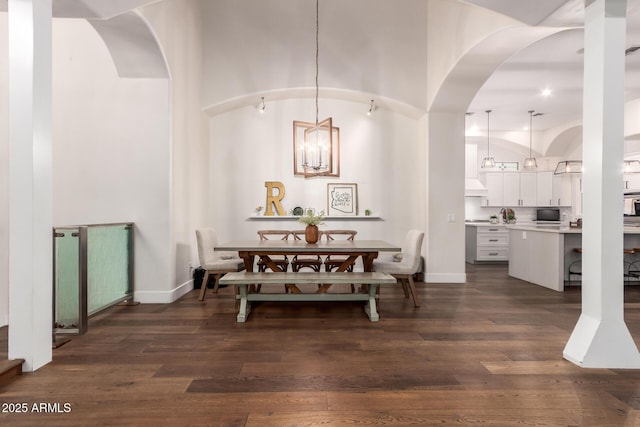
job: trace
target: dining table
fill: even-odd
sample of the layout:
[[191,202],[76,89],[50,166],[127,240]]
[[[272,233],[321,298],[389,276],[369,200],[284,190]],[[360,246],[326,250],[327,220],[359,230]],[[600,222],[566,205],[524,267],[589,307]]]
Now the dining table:
[[[315,243],[308,243],[303,240],[246,240],[232,241],[218,245],[213,250],[218,251],[236,251],[243,261],[246,272],[253,272],[256,257],[260,258],[264,264],[273,271],[281,271],[270,257],[280,255],[290,256],[299,255],[315,255],[319,256],[340,255],[345,257],[342,263],[334,272],[345,272],[361,257],[364,272],[373,272],[373,262],[378,256],[380,252],[400,252],[401,248],[393,244],[380,240],[322,240]],[[326,292],[331,285],[325,284],[318,288],[318,293]],[[294,292],[300,292],[293,284],[290,290]]]

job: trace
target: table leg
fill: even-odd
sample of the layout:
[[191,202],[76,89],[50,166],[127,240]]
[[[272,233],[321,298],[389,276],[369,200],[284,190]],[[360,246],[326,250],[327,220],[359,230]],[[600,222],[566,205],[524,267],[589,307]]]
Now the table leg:
[[[357,255],[351,255],[346,259],[345,259],[343,263],[339,266],[336,272],[345,272],[350,266],[354,264],[357,259]],[[317,293],[327,293],[329,289],[331,286],[331,284],[321,284],[316,292]]]
[[240,304],[238,313],[237,318],[237,322],[245,322],[248,316],[250,311],[250,307],[248,303],[247,296],[247,285],[242,283],[239,287],[240,296],[239,294]]
[[[375,252],[373,253],[369,253],[365,255],[363,255],[363,261],[364,271],[367,272],[372,272],[373,270],[373,263],[376,258],[377,258],[378,254],[379,253]],[[367,293],[368,291],[368,285],[364,284],[360,287],[360,292]]]
[[372,272],[373,270],[373,261],[377,258],[378,254],[377,252],[371,252],[373,253],[368,253],[365,255],[363,255],[363,261],[364,271],[367,272]]
[[[243,261],[245,269],[248,272],[253,272],[254,263],[255,257],[255,255],[252,255],[250,252],[246,251],[239,251],[239,256]],[[251,285],[250,292],[255,292],[256,288],[256,286],[255,285]]]
[[376,302],[376,290],[378,286],[377,284],[370,284],[366,286],[368,286],[369,290],[369,298],[365,306],[365,312],[369,318],[371,322],[375,322],[379,321],[379,315],[377,311]]
[[239,257],[242,258],[245,268],[246,272],[253,272],[253,270],[255,255],[253,255],[246,251],[239,251]]

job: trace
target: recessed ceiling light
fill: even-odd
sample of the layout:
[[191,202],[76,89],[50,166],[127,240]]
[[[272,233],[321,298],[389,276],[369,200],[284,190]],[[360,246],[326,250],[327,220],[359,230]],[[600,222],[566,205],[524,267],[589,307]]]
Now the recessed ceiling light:
[[547,88],[546,88],[541,91],[541,95],[544,97],[547,97],[551,96],[552,92],[551,89]]

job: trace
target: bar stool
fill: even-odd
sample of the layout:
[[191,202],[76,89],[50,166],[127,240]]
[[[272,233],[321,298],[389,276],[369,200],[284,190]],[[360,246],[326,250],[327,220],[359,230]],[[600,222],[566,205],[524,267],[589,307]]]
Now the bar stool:
[[[630,262],[623,259],[623,276],[626,285],[631,277],[640,278],[640,263],[636,266],[633,265],[639,261],[634,262]],[[571,286],[571,275],[582,276],[582,260],[580,259],[572,262],[569,266],[568,271],[568,285]],[[636,252],[640,253],[640,248],[634,248],[632,249],[623,249],[623,256],[635,254]],[[582,255],[582,248],[573,248],[573,252]]]
[[[640,260],[636,260],[636,261],[631,262],[629,266],[628,271],[629,278],[640,279]],[[640,254],[640,248],[634,248],[633,251]]]
[[623,260],[624,264],[623,268],[624,280],[625,284],[628,285],[630,279],[634,276],[631,276],[630,271],[632,263],[626,260],[624,260],[624,256],[627,255],[632,255],[636,253],[636,252],[635,248],[631,249],[623,249]]
[[[574,261],[569,265],[568,272],[568,285],[571,286],[571,276],[573,275],[582,276],[582,260],[580,259],[575,261]],[[582,255],[582,248],[573,248],[573,252]]]

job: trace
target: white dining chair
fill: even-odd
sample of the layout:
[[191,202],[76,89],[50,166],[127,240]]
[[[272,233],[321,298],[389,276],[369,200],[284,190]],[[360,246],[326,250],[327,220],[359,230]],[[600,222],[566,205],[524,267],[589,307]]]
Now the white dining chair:
[[406,234],[405,242],[400,253],[381,253],[378,259],[374,260],[373,265],[373,270],[379,272],[390,274],[395,277],[402,286],[404,291],[405,297],[408,298],[410,292],[414,302],[415,307],[420,307],[419,300],[413,279],[413,275],[421,271],[422,265],[421,249],[424,236],[424,232],[417,230],[411,230]]
[[196,239],[200,265],[205,271],[199,297],[200,302],[204,300],[207,284],[210,276],[214,276],[214,285],[213,292],[217,293],[219,286],[219,280],[225,273],[241,271],[245,269],[243,260],[235,252],[217,251],[213,251],[218,243],[217,232],[211,228],[196,229]]

